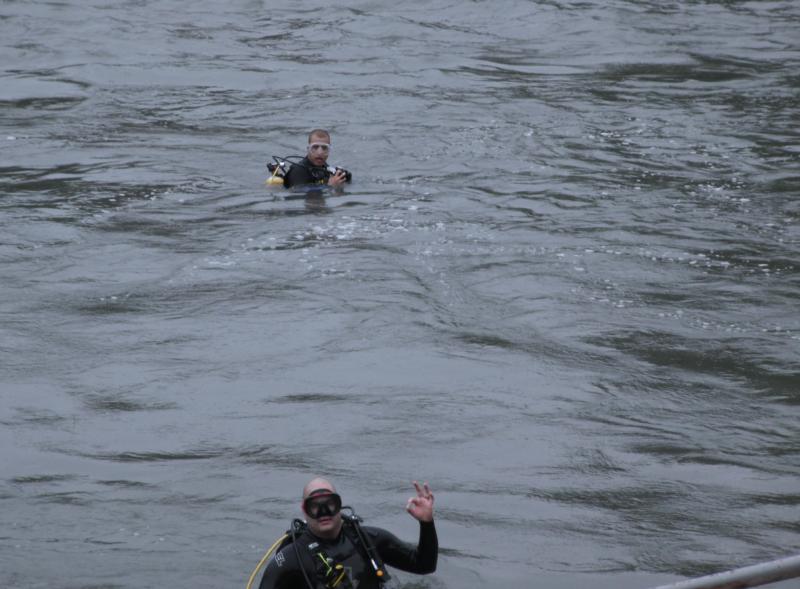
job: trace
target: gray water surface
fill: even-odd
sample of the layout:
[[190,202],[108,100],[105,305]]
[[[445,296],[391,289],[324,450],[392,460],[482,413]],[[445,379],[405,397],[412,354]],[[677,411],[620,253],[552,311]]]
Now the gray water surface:
[[[414,541],[417,524],[402,511],[413,479],[429,480],[435,494],[442,555],[434,576],[395,575],[395,586],[436,588],[541,587],[641,588],[800,552],[800,7],[794,1],[567,1],[271,3],[245,0],[44,2],[0,1],[0,586],[49,588],[242,587],[264,551],[298,514],[300,488],[313,473],[328,475],[365,520]],[[324,126],[333,132],[332,161],[351,169],[356,180],[345,192],[307,200],[264,186],[267,159],[302,153],[306,132]]]

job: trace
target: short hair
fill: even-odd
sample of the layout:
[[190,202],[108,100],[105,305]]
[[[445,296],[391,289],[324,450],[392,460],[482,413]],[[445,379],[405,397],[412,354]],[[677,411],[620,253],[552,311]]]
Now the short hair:
[[308,138],[308,143],[311,143],[314,136],[322,136],[326,137],[329,143],[331,139],[330,134],[327,130],[323,129],[314,129],[309,133]]

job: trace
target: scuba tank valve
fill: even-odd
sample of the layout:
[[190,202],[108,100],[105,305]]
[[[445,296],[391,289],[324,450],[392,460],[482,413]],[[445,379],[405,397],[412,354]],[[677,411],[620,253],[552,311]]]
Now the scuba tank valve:
[[273,174],[264,182],[268,186],[283,186],[284,182],[283,177],[286,172],[285,162],[275,158],[277,163],[268,163],[267,166],[268,170]]

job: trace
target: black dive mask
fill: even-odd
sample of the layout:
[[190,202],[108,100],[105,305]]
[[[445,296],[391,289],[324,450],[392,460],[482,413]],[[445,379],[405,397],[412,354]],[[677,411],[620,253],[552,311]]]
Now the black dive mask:
[[328,492],[326,493],[319,493],[315,495],[311,495],[305,499],[303,504],[306,515],[310,518],[315,520],[325,516],[332,517],[340,512],[342,505],[341,497],[337,493]]

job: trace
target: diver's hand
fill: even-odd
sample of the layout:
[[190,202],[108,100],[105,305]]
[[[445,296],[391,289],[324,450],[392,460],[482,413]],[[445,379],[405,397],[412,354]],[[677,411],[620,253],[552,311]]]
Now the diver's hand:
[[418,496],[409,498],[406,507],[407,512],[420,522],[429,522],[433,521],[433,512],[434,496],[429,487],[426,481],[421,488],[417,481],[413,482],[417,495]]
[[333,175],[329,177],[328,182],[328,186],[338,187],[342,186],[346,180],[346,172],[338,168]]

